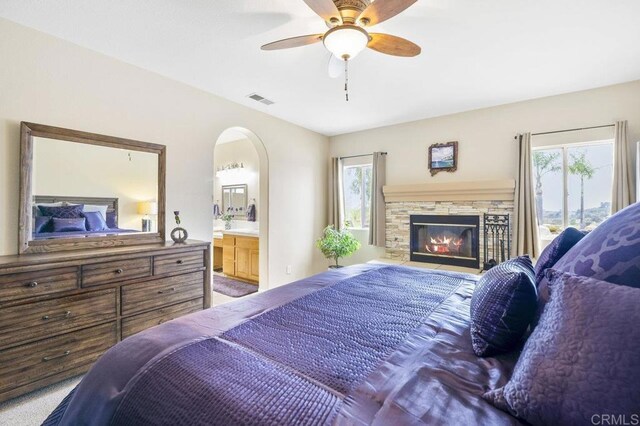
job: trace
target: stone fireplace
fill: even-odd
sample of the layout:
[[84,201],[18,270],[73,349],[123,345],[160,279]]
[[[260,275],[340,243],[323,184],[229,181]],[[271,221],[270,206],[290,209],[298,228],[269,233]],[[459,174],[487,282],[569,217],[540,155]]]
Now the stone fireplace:
[[410,261],[446,264],[474,268],[479,268],[480,263],[479,250],[479,237],[480,221],[478,216],[460,215],[410,215]]
[[[507,214],[513,217],[515,180],[499,180],[493,181],[455,182],[409,185],[388,185],[384,187],[386,214],[386,231],[385,254],[387,258],[403,261],[420,261],[419,256],[423,262],[463,266],[477,269],[490,259],[483,259],[484,247],[484,238],[483,221],[484,214]],[[453,217],[458,218],[457,222],[463,221],[465,217],[472,217],[477,233],[469,242],[467,238],[472,231],[466,223],[455,223],[456,227],[463,224],[462,229],[446,227],[440,229],[444,235],[430,235],[431,230],[412,229],[412,216],[428,216],[429,221],[424,221],[422,217],[419,223],[439,224],[438,220],[448,220]],[[460,245],[462,257],[451,253],[456,250],[456,245]],[[454,231],[461,231],[464,242],[452,241],[460,238]],[[492,249],[493,239],[488,239],[487,245]],[[432,230],[438,230],[438,226],[432,225]],[[436,253],[428,253],[427,246],[430,242],[429,250]],[[450,239],[444,249],[445,239]],[[431,241],[431,236],[435,241],[435,247]],[[428,234],[430,239],[424,241]],[[412,247],[412,233],[414,242]]]

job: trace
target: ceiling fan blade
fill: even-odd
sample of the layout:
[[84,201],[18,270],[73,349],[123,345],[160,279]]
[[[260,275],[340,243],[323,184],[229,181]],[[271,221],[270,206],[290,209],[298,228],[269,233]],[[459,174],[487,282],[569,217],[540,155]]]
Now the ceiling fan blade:
[[308,35],[289,38],[280,40],[266,44],[261,47],[262,50],[274,50],[285,49],[304,46],[316,43],[322,41],[323,34],[315,34],[313,35]]
[[303,0],[312,10],[328,23],[332,21],[332,19],[338,21],[335,23],[342,23],[342,19],[338,9],[332,0]]
[[331,55],[329,60],[328,67],[328,73],[331,78],[337,78],[341,76],[344,72],[345,68],[344,60],[339,59],[335,55]]
[[408,57],[413,57],[419,55],[421,52],[421,47],[412,42],[403,38],[387,34],[373,33],[369,33],[371,39],[366,47],[382,53],[395,56]]
[[372,3],[362,12],[358,18],[359,22],[366,26],[376,25],[397,15],[418,1],[416,0],[377,0]]

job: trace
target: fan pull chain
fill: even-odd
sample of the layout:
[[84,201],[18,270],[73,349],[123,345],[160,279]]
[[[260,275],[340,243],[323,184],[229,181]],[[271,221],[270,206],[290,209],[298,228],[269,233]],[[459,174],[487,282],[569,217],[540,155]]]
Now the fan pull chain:
[[348,59],[345,58],[345,90],[345,95],[347,103],[349,101],[348,82]]

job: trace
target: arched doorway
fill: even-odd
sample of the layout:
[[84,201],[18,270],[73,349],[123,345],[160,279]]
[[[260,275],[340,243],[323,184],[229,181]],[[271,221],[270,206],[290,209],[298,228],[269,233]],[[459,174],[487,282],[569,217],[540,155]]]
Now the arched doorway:
[[[213,203],[218,205],[220,214],[225,214],[225,209],[229,210],[229,198],[224,198],[223,193],[228,196],[230,192],[247,190],[246,199],[248,205],[254,204],[256,208],[255,222],[249,222],[245,213],[236,206],[231,208],[231,214],[235,219],[231,221],[233,229],[257,230],[257,235],[259,239],[259,291],[269,289],[268,251],[269,219],[269,183],[268,156],[265,146],[258,136],[250,130],[242,127],[232,127],[223,131],[215,141],[213,158],[214,166]],[[220,173],[218,169],[228,167],[237,167],[239,164],[241,169],[233,169],[236,173]],[[221,221],[217,219],[214,223],[214,236],[220,231]],[[214,251],[214,264],[216,263]]]

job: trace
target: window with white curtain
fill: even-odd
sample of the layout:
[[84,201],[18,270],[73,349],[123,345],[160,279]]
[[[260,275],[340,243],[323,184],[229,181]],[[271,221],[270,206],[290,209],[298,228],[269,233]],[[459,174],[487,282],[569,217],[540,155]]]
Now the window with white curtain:
[[364,157],[350,158],[343,160],[342,180],[343,190],[343,217],[345,221],[345,227],[353,229],[369,229],[370,213],[372,169],[372,156],[366,156]]
[[605,140],[585,143],[572,143],[561,145],[534,147],[532,151],[533,175],[537,219],[540,226],[540,236],[542,240],[549,240],[566,228],[573,227],[583,230],[592,230],[611,215],[611,207],[613,172],[613,140]]

